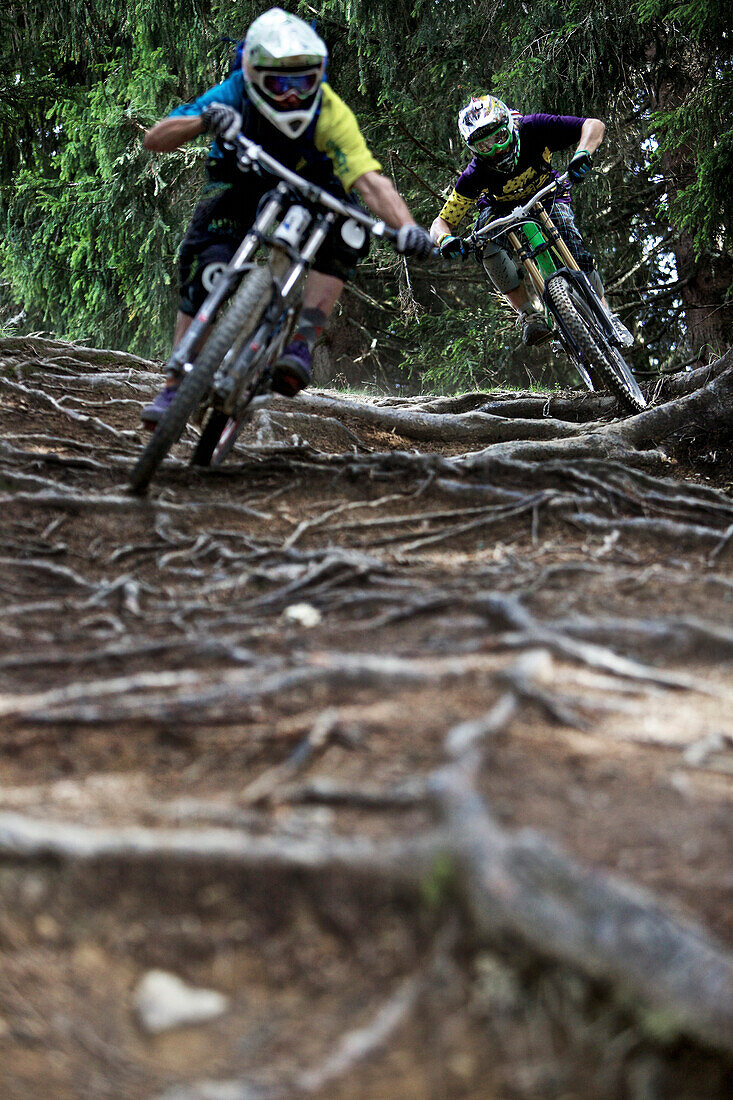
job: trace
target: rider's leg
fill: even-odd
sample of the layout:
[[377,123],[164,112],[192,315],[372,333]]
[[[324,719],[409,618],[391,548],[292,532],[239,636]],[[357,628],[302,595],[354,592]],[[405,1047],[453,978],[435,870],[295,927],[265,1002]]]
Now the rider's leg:
[[[518,314],[518,321],[522,326],[522,339],[525,344],[532,345],[542,343],[551,337],[551,331],[541,314],[532,302],[516,265],[506,249],[498,241],[488,243],[484,248],[482,257],[484,269],[495,287],[509,302]],[[477,230],[486,224],[495,214],[489,207],[480,213],[476,223]],[[504,238],[500,237],[499,241],[504,242]]]
[[[233,191],[228,185],[211,182],[204,187],[201,199],[195,209],[180,249],[179,258],[180,301],[174,329],[173,346],[176,347],[190,326],[196,313],[215,283],[216,279],[233,255],[247,227],[235,219],[232,209]],[[153,429],[171,404],[180,379],[176,374],[169,374],[164,387],[140,413],[145,428]]]
[[[144,427],[150,430],[154,429],[163,414],[170,405],[180,382],[180,376],[170,373],[166,379],[163,389],[154,397],[153,401],[142,409],[141,416]],[[179,310],[177,314],[174,328],[173,347],[175,348],[181,340],[193,321],[193,317]]]
[[522,326],[522,338],[524,343],[531,346],[544,342],[551,337],[551,331],[543,317],[532,302],[525,285],[521,280],[518,269],[506,250],[493,243],[484,249],[483,258],[484,268],[494,285],[510,303],[519,315],[518,319]]
[[[283,351],[274,366],[272,389],[291,397],[312,380],[312,364],[314,347],[343,289],[345,282],[352,278],[359,260],[369,254],[370,235],[353,221],[348,223],[349,233],[344,232],[344,224],[338,221],[319,250],[315,268],[310,271],[304,286],[303,303],[297,328],[292,341]],[[342,199],[349,201],[344,193]]]
[[[181,265],[181,298],[174,328],[173,347],[177,346],[190,326],[199,307],[211,289],[218,275],[234,253],[237,244],[218,242],[207,248],[198,256],[185,256],[182,250]],[[180,375],[172,372],[167,377],[163,388],[140,413],[145,428],[153,430],[170,405],[180,381]],[[193,350],[198,351],[208,332]]]
[[179,309],[177,313],[174,329],[173,342],[174,348],[180,342],[193,321],[193,317],[183,312]]
[[303,300],[303,310],[310,309],[320,309],[326,317],[330,315],[344,287],[344,281],[337,277],[314,270],[309,273],[304,287]]
[[312,269],[305,282],[302,307],[297,327],[292,340],[282,353],[274,367],[272,386],[275,392],[292,397],[312,381],[312,363],[314,347],[344,287],[344,280]]
[[370,239],[365,230],[352,222],[349,234],[342,232],[342,224],[338,222],[324,242],[318,254],[316,267],[310,271],[304,286],[303,303],[297,328],[292,341],[282,352],[273,369],[272,389],[286,396],[293,396],[311,382],[314,347],[343,289],[345,282],[352,278],[358,262],[369,252]]

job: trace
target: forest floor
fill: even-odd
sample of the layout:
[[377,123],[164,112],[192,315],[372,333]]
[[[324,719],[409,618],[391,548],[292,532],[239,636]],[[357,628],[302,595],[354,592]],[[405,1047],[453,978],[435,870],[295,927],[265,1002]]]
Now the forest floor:
[[[191,432],[141,501],[125,494],[126,474],[140,447],[139,409],[159,383],[152,363],[49,343],[0,342],[0,496],[3,510],[0,639],[0,1094],[5,1098],[262,1098],[295,1096],[387,1098],[712,1097],[731,1095],[731,1059],[650,1014],[639,1016],[629,997],[523,935],[477,941],[436,870],[416,893],[395,865],[436,828],[434,782],[455,743],[484,721],[487,738],[477,781],[484,804],[508,837],[531,828],[580,866],[627,882],[682,923],[692,921],[725,953],[733,948],[731,797],[733,793],[733,507],[730,469],[689,443],[682,459],[668,448],[663,475],[615,468],[613,487],[588,460],[572,487],[559,466],[555,483],[534,484],[528,464],[485,478],[428,464],[478,451],[479,445],[414,439],[349,411],[349,399],[334,394],[272,401],[219,472],[188,468]],[[227,1011],[210,1021],[152,1034],[140,1026],[134,1000],[141,978],[156,968],[229,997]],[[386,399],[373,408],[409,413],[420,404]],[[655,522],[662,494],[675,522]],[[499,722],[496,709],[509,699],[513,712]]]

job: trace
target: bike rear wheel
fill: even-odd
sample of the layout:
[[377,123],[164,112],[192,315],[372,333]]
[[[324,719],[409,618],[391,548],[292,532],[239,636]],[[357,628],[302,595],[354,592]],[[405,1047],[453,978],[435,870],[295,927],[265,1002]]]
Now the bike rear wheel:
[[191,464],[200,467],[206,467],[210,465],[212,456],[218,444],[222,433],[229,421],[229,417],[219,410],[213,409],[207,419],[191,458]]
[[229,419],[224,426],[211,457],[211,465],[217,467],[221,465],[232,450],[243,427],[249,416],[249,409],[242,416],[237,419]]
[[239,338],[240,343],[252,333],[270,299],[272,285],[269,269],[263,267],[253,269],[240,286],[226,311],[216,324],[190,372],[184,375],[175,398],[159,423],[153,435],[133,468],[129,482],[131,490],[138,495],[144,494],[155,472],[171,448],[180,438],[188,420],[199,406],[210,387],[217,368],[232,345]]
[[627,412],[637,413],[647,408],[647,402],[630,368],[623,359],[618,350],[608,343],[599,322],[588,303],[581,296],[564,278],[557,277],[550,280],[547,285],[547,292],[556,313],[565,326],[580,350],[585,361],[585,369],[604,383]]
[[202,467],[219,467],[232,450],[241,430],[250,413],[247,408],[242,415],[235,419],[218,410],[213,410],[203,430],[191,460],[191,464]]

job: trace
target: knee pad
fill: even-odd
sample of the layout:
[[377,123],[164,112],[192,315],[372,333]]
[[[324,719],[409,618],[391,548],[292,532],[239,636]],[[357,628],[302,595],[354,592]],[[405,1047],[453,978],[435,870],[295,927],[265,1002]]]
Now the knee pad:
[[180,263],[180,300],[179,309],[190,316],[194,315],[212,289],[221,273],[233,256],[236,246],[228,243],[219,242],[208,246],[196,254],[181,254]]
[[351,218],[339,220],[329,234],[314,261],[314,270],[348,283],[353,278],[358,262],[369,254],[371,243],[371,237],[358,222]]
[[505,250],[490,243],[483,251],[482,262],[485,271],[498,291],[505,294],[517,289],[521,282],[517,266]]

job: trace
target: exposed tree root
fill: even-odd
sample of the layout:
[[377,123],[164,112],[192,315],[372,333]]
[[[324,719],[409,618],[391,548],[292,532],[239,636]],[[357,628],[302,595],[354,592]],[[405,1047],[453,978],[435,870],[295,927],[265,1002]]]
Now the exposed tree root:
[[[372,877],[418,894],[424,882],[447,857],[451,860],[455,886],[480,942],[504,947],[516,942],[537,956],[559,960],[608,985],[628,1009],[640,1013],[657,1033],[689,1035],[733,1053],[733,957],[696,926],[678,921],[660,902],[613,876],[586,869],[541,837],[525,831],[511,832],[496,824],[472,785],[478,750],[485,736],[497,734],[517,713],[516,702],[508,695],[478,724],[449,731],[446,749],[458,762],[435,774],[429,784],[444,827],[441,833],[424,832],[411,840],[374,844],[362,838],[325,840],[321,835],[296,841],[275,836],[259,837],[222,829],[188,831],[135,828],[102,829],[33,820],[10,814],[0,815],[0,855],[6,859],[120,860],[222,862],[253,870],[341,874],[362,879]],[[536,670],[536,660],[529,655],[507,678],[513,685],[520,684],[519,696],[527,696],[527,680]],[[555,706],[553,716],[561,722],[564,716]]]
[[510,836],[492,820],[462,769],[454,768],[441,774],[435,785],[436,797],[459,863],[457,883],[481,939],[494,943],[516,938],[538,953],[578,967],[584,974],[608,982],[622,1002],[652,1014],[653,1024],[661,1033],[678,1031],[733,1052],[733,955],[709,940],[700,927],[679,922],[663,905],[625,882],[581,867],[541,837],[527,833]]
[[[656,384],[646,412],[619,420],[614,399],[601,395],[469,394],[454,398],[374,399],[308,394],[260,411],[222,471],[190,471],[192,431],[160,473],[150,501],[133,500],[124,490],[125,475],[140,445],[136,410],[156,383],[157,365],[127,355],[30,338],[0,342],[0,382],[9,430],[0,444],[0,500],[6,521],[1,544],[0,757],[10,779],[0,790],[0,859],[4,866],[123,883],[142,868],[185,884],[207,873],[286,894],[330,883],[365,900],[384,891],[432,931],[434,953],[385,985],[317,1058],[255,1070],[188,1075],[193,1083],[154,1089],[168,1100],[327,1093],[413,1022],[444,963],[492,949],[519,975],[551,966],[574,976],[609,1006],[637,1020],[633,1034],[665,1041],[683,1035],[702,1048],[733,1054],[733,955],[701,922],[682,920],[674,884],[643,890],[630,874],[604,871],[567,832],[562,846],[540,832],[506,825],[497,768],[528,770],[536,743],[544,770],[511,806],[516,824],[532,822],[528,803],[552,789],[553,752],[577,774],[640,749],[672,758],[664,795],[705,782],[708,800],[729,781],[730,624],[733,502],[723,489],[676,477],[675,445],[684,432],[733,428],[733,357]],[[142,1095],[134,1064],[118,1056],[118,1078]],[[676,707],[690,729],[659,729]],[[651,791],[659,777],[646,758],[641,792]]]

